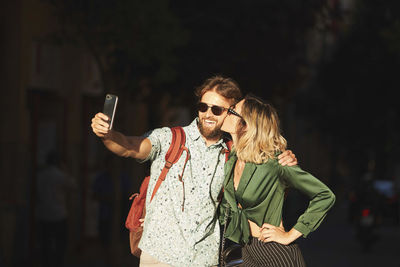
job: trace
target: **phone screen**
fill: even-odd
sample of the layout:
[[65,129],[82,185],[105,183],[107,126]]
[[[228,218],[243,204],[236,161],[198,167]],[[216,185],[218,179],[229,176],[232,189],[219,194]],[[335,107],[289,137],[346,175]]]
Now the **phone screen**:
[[103,113],[109,117],[109,129],[111,130],[113,126],[113,123],[116,109],[118,100],[118,96],[110,94],[107,94],[105,100],[104,104]]

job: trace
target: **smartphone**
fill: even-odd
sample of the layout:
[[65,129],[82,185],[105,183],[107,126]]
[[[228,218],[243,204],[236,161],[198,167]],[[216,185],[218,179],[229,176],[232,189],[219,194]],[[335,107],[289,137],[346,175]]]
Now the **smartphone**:
[[113,126],[113,123],[117,105],[118,101],[118,96],[111,94],[107,94],[105,98],[103,113],[108,116],[109,120],[108,122],[109,124],[109,129],[111,130]]

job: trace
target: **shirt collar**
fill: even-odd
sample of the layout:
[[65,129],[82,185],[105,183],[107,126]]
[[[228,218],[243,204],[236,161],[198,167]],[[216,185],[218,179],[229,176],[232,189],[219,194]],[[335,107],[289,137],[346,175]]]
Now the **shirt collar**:
[[[190,125],[188,125],[187,130],[188,135],[192,140],[197,141],[201,136],[198,126],[199,119],[198,117],[194,119]],[[223,148],[228,149],[225,143],[222,138],[220,140],[211,146],[223,145]]]

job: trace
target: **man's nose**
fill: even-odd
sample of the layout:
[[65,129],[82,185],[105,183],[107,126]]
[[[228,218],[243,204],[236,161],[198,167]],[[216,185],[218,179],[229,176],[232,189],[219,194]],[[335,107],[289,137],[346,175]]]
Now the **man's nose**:
[[209,117],[214,116],[214,114],[212,112],[211,107],[208,107],[207,111],[206,112],[206,116]]

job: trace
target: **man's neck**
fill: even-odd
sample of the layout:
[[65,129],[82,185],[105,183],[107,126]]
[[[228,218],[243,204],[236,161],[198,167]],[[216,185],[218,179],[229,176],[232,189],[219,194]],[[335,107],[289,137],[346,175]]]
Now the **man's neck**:
[[211,138],[205,138],[202,134],[202,136],[206,143],[207,148],[208,147],[218,142],[222,137],[222,135],[221,135],[218,137],[210,139]]

